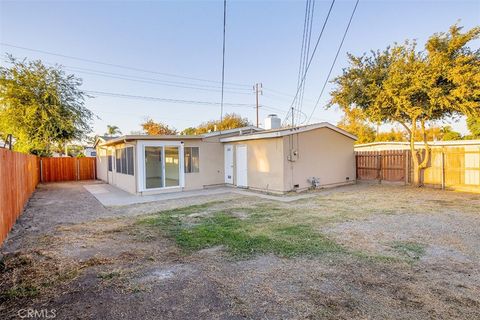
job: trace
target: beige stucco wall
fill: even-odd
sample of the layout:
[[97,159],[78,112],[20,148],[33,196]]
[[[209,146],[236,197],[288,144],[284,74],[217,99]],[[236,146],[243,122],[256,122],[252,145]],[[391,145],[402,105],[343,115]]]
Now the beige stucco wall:
[[219,139],[207,139],[204,141],[194,141],[190,140],[184,141],[184,147],[199,147],[199,173],[185,173],[185,190],[200,189],[206,186],[216,185],[224,183],[224,161],[223,144],[217,141]]
[[[199,173],[185,173],[185,190],[201,189],[206,186],[218,185],[224,183],[224,163],[223,144],[218,141],[218,138],[211,138],[203,140],[184,140],[184,147],[199,147]],[[117,144],[117,145],[106,147],[98,147],[97,152],[98,178],[128,192],[133,193],[137,193],[137,175],[139,168],[136,151],[134,152],[135,170],[135,176],[118,173],[116,171],[116,163],[114,158],[114,167],[112,172],[108,173],[108,165],[107,150],[111,150],[113,155],[115,155],[115,149],[124,147],[126,144]],[[151,192],[145,191],[141,194],[155,194],[167,192],[173,192],[181,190],[180,188],[171,188],[173,189],[157,190]],[[130,142],[127,144],[136,147],[134,142]]]
[[[298,185],[298,190],[302,190],[311,186],[307,179],[313,177],[319,178],[321,186],[331,186],[354,182],[356,177],[355,167],[354,140],[328,128],[321,128],[289,136],[283,137],[284,151],[284,164],[285,168],[284,173],[284,191],[293,190],[295,185]],[[290,147],[297,151],[296,161],[288,161]]]
[[96,150],[97,154],[96,158],[97,178],[105,182],[107,182],[108,161],[106,148],[97,146]]
[[[135,149],[135,143],[131,143],[123,144],[124,143],[111,146],[99,146],[96,148],[97,152],[97,177],[101,180],[111,184],[121,189],[131,193],[136,193],[136,174],[138,169],[137,164]],[[134,175],[128,175],[116,172],[115,150],[121,148],[127,146],[134,146]],[[108,151],[114,156],[113,163],[113,171],[108,173]]]
[[247,150],[248,176],[247,175],[248,187],[252,189],[262,190],[272,192],[284,192],[283,142],[282,138],[272,138],[268,139],[250,140],[228,143],[234,145],[234,184],[236,184],[236,146],[241,145],[247,145]]

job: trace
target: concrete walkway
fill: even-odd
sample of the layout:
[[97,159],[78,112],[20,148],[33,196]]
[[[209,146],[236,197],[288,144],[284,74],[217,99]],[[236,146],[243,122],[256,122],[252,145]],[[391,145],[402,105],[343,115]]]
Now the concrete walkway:
[[142,196],[131,194],[116,187],[105,183],[102,184],[98,184],[84,185],[84,188],[88,191],[103,205],[107,207],[116,206],[121,206],[160,201],[205,196],[228,194],[234,193],[249,196],[253,196],[275,201],[290,202],[315,196],[315,194],[285,195],[271,195],[240,189],[229,187],[220,187],[197,190],[167,193],[152,195],[146,195]]

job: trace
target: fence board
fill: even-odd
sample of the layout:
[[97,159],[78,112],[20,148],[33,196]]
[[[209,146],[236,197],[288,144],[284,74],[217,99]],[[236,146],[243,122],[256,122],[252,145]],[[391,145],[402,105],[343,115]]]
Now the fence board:
[[[448,189],[466,191],[480,192],[480,146],[472,147],[454,147],[432,148],[431,157],[428,168],[423,171],[423,183],[427,186]],[[389,150],[385,151],[360,151],[356,152],[357,180],[402,181],[409,184],[413,179],[413,166],[410,152],[407,150]]]
[[0,148],[0,239],[0,244],[2,243],[13,226],[17,218],[21,214],[26,203],[35,189],[39,181],[39,161],[36,156],[24,154]]
[[405,181],[406,173],[406,163],[407,151],[400,151],[390,150],[388,151],[368,151],[356,152],[357,174],[357,179],[362,180],[372,180],[395,181]]
[[73,158],[65,157],[63,158],[41,158],[41,182],[48,182],[72,181],[83,180],[91,180],[96,179],[96,169],[95,158],[88,157],[82,158]]

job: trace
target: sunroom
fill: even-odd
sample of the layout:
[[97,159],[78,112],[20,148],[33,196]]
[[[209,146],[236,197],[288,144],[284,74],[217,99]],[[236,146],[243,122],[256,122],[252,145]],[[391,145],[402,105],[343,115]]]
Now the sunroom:
[[137,192],[143,193],[146,192],[152,192],[173,189],[184,188],[185,183],[184,143],[180,141],[138,141],[136,147],[138,161],[137,162]]

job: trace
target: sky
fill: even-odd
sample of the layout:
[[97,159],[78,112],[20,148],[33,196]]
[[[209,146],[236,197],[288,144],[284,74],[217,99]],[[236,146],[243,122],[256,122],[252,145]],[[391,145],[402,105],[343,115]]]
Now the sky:
[[[141,130],[140,125],[148,116],[180,130],[210,120],[220,118],[220,88],[222,59],[223,1],[6,1],[0,0],[0,54],[12,53],[16,58],[39,59],[48,64],[62,64],[68,73],[72,73],[83,79],[82,89],[90,93],[85,105],[97,115],[92,124],[95,134],[104,134],[108,125],[117,125],[124,134]],[[227,1],[224,114],[234,112],[248,118],[252,123],[256,122],[254,83],[263,83],[263,93],[260,97],[260,123],[268,114],[277,113],[283,120],[296,92],[306,1]],[[433,33],[445,31],[456,22],[468,29],[480,24],[480,1],[376,1],[360,0],[357,10],[339,56],[329,80],[340,74],[348,66],[347,52],[358,55],[409,39],[417,39],[420,49]],[[305,81],[306,85],[302,110],[306,115],[310,115],[330,68],[356,1],[342,1],[336,0]],[[324,109],[334,85],[328,84],[311,122],[327,121],[335,125],[343,114],[336,108]],[[316,41],[331,2],[316,0],[313,23],[312,41]],[[456,122],[448,122],[457,130],[467,134],[464,118]],[[480,48],[479,39],[469,44],[473,48]],[[0,65],[9,66],[3,58]]]

